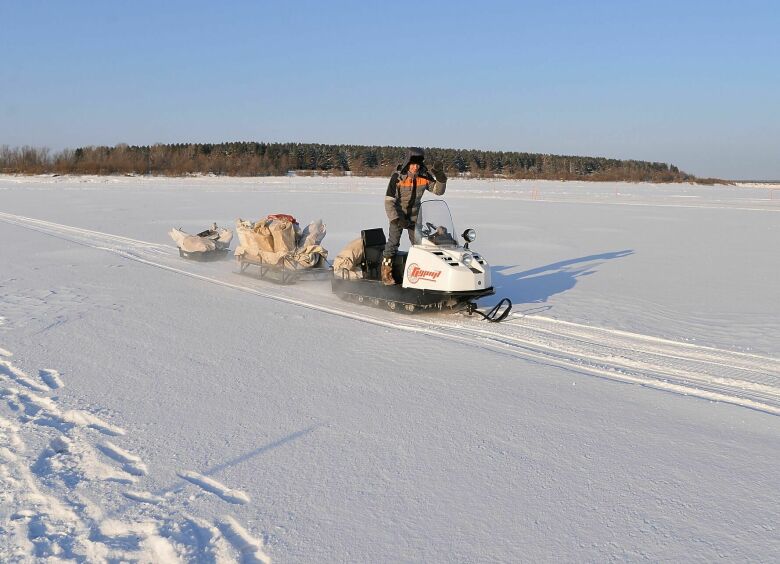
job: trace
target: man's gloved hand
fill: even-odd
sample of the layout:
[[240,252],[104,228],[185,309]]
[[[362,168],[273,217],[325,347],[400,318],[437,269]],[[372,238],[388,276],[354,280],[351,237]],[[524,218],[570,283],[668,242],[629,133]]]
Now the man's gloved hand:
[[431,171],[435,178],[437,182],[445,183],[447,181],[447,177],[443,169],[443,165],[441,161],[436,161],[433,165]]

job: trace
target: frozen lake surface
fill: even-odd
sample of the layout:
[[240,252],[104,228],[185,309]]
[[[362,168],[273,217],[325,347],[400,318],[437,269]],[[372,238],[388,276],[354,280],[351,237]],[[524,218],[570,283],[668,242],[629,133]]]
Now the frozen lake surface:
[[491,263],[496,296],[513,299],[513,316],[501,325],[489,325],[459,314],[402,315],[340,301],[323,281],[284,287],[238,275],[233,260],[197,264],[181,259],[166,232],[173,226],[191,232],[275,213],[293,213],[303,224],[322,217],[331,258],[364,228],[387,227],[383,207],[385,180],[358,178],[129,178],[0,176],[0,559],[173,560],[206,561],[469,562],[563,560],[769,560],[780,551],[777,460],[780,456],[780,193],[758,186],[743,187],[527,181],[451,180],[446,195],[458,231],[473,226],[479,235],[473,246]]

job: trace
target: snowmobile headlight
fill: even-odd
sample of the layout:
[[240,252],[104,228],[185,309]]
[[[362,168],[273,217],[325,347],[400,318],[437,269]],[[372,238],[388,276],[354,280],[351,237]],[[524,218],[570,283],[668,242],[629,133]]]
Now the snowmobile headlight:
[[476,231],[473,229],[468,229],[463,232],[462,236],[468,243],[475,241],[476,237]]
[[473,262],[473,256],[470,254],[464,254],[462,257],[461,261],[463,265],[470,268]]

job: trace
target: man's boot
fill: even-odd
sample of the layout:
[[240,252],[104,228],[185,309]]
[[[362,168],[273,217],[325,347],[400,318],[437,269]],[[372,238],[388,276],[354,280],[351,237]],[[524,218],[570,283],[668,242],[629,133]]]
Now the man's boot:
[[384,257],[381,264],[381,280],[384,285],[393,285],[396,283],[393,277],[392,272],[392,257]]

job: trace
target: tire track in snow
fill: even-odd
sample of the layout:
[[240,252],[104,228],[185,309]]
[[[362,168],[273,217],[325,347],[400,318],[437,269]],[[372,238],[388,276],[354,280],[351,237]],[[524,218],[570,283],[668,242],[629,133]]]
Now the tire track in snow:
[[[463,331],[461,327],[444,325],[441,330],[444,337],[466,343],[476,338],[482,346],[504,352],[508,351],[527,358],[614,380],[634,383],[666,391],[734,404],[780,416],[780,360],[668,341],[658,340],[653,346],[646,346],[647,336],[626,334],[620,339],[605,338],[603,329],[564,322],[560,327],[557,320],[534,316],[512,321],[499,329],[487,328],[473,328]],[[696,347],[691,356],[685,356],[679,345]],[[572,324],[578,329],[574,332],[570,331]],[[709,357],[706,351],[713,351]]]
[[33,229],[37,227],[43,232],[53,234],[49,231],[53,230],[55,234],[64,232],[83,237],[89,240],[100,240],[109,245],[115,245],[119,244],[166,251],[170,250],[170,246],[143,241],[127,237],[72,226],[68,226],[47,221],[33,218],[0,212],[0,219],[10,223]]
[[[214,269],[220,265],[187,264],[179,258],[173,247],[0,212],[2,220],[122,256],[128,259],[200,280],[282,302],[381,326],[426,334],[610,379],[638,384],[675,393],[730,403],[780,416],[780,359],[729,351],[686,343],[681,343],[650,336],[562,321],[540,316],[511,315],[509,322],[487,326],[475,320],[452,321],[452,316],[437,315],[434,321],[426,315],[403,317],[363,306],[358,312],[331,295],[326,296],[257,282],[236,283],[224,278]],[[210,275],[198,273],[195,268]]]

